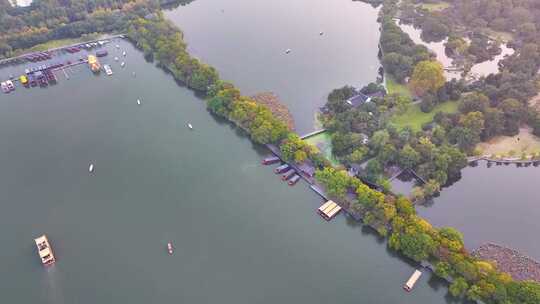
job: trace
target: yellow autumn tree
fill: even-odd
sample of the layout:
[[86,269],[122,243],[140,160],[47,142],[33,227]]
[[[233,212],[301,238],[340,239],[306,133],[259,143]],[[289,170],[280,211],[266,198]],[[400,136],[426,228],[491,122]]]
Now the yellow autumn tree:
[[413,73],[410,83],[412,89],[416,95],[421,97],[427,93],[432,93],[434,94],[445,84],[446,80],[444,74],[443,66],[439,62],[431,60],[419,62],[415,67]]

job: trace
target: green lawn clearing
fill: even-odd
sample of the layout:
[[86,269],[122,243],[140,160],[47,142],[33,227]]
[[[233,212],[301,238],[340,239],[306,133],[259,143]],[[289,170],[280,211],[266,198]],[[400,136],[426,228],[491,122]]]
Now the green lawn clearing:
[[318,148],[325,157],[335,166],[339,166],[341,164],[332,153],[332,148],[331,137],[330,133],[327,131],[307,138],[306,137],[305,141],[310,144]]
[[391,76],[387,74],[385,75],[386,79],[386,84],[387,90],[389,94],[398,94],[410,97],[412,97],[411,91],[409,89],[406,85],[401,84],[394,80],[392,76]]
[[448,101],[438,105],[429,113],[425,113],[421,111],[419,104],[412,105],[405,113],[398,115],[394,116],[391,121],[399,128],[403,128],[407,126],[411,127],[415,131],[420,131],[423,124],[431,122],[436,114],[437,112],[453,113],[458,111],[458,103],[454,101]]

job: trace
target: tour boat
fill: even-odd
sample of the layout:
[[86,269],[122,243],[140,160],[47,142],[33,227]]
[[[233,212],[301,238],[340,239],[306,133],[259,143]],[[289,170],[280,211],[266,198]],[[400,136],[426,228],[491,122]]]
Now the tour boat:
[[94,171],[94,165],[92,164],[90,164],[88,171],[91,173]]
[[125,57],[126,56],[126,52],[125,51],[121,54]]
[[141,105],[141,102],[138,98],[137,100],[137,104],[140,105]]
[[171,242],[168,242],[167,244],[167,248],[169,255],[172,255],[173,253],[173,247]]
[[120,66],[121,64],[121,67],[123,67],[125,66],[125,62],[121,62]]
[[41,259],[43,265],[47,266],[55,263],[55,258],[51,247],[46,235],[43,235],[35,239],[35,242],[38,249],[38,253]]
[[186,125],[190,128],[188,129],[193,129],[193,126],[189,123]]
[[288,49],[284,52],[287,54],[289,54],[291,51],[291,49]]
[[105,65],[103,66],[105,71],[108,76],[111,76],[113,73],[111,67],[109,65]]

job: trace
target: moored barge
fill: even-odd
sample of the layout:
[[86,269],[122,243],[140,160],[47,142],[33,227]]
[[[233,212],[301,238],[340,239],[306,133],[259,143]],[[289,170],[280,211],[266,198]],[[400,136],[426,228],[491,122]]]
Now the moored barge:
[[294,174],[294,176],[288,181],[288,185],[291,186],[295,185],[300,179],[300,176],[298,174]]
[[284,164],[274,169],[274,172],[277,174],[281,174],[288,170],[291,167],[287,164]]
[[274,156],[275,157],[269,157],[265,158],[262,162],[263,165],[269,165],[274,164],[280,162],[280,159],[279,158]]
[[282,179],[284,181],[285,181],[289,179],[295,174],[295,170],[291,168],[292,169],[290,169],[284,173],[283,172]]

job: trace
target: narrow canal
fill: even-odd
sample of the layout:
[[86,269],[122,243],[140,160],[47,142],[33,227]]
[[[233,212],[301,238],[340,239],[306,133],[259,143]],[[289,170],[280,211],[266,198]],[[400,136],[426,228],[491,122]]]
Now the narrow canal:
[[[1,211],[0,290],[5,303],[254,303],[382,303],[419,304],[448,303],[446,287],[438,281],[431,281],[429,273],[423,276],[412,293],[405,293],[401,287],[413,271],[413,267],[387,251],[386,244],[341,215],[331,222],[324,221],[314,212],[321,202],[303,183],[291,188],[274,175],[270,168],[259,164],[264,153],[236,130],[209,115],[202,101],[173,81],[171,77],[143,60],[142,55],[126,42],[121,42],[119,51],[109,45],[109,56],[102,61],[111,63],[114,75],[93,76],[85,65],[70,69],[69,81],[59,74],[59,84],[46,88],[19,88],[10,95],[0,94],[0,162],[3,168],[0,173]],[[52,268],[43,268],[36,253],[33,238],[43,233],[48,235],[56,252],[57,262]],[[21,73],[26,66],[18,66],[0,70],[0,78]],[[123,50],[127,52],[125,69],[111,59]],[[171,240],[177,249],[172,257],[166,253],[165,243]],[[95,173],[88,174],[88,163],[95,163]],[[187,121],[194,126],[194,131],[186,128]]]
[[[188,5],[166,12],[166,16],[183,30],[191,53],[218,69],[223,78],[232,81],[246,94],[250,95],[262,91],[271,91],[277,94],[288,107],[295,119],[298,133],[305,134],[315,129],[315,116],[318,108],[326,103],[326,97],[331,90],[347,84],[360,87],[376,79],[379,66],[378,54],[379,25],[376,21],[378,10],[365,3],[349,0],[276,0],[272,1],[250,0],[205,0],[192,2]],[[292,51],[285,55],[287,49]]]

